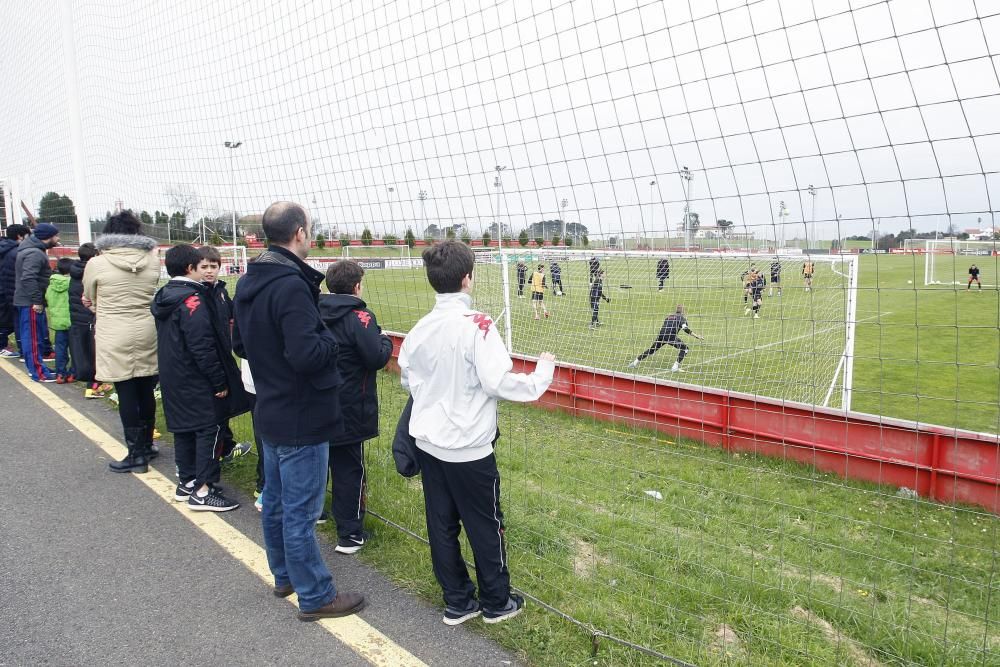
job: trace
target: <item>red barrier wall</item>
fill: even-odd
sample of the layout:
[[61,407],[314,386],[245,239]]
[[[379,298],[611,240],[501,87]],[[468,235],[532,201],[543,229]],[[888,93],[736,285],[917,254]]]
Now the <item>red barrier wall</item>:
[[[635,425],[694,440],[731,451],[749,452],[802,462],[844,477],[914,489],[922,496],[944,502],[978,505],[1000,514],[1000,440],[998,436],[771,399],[745,394],[632,376],[568,364],[558,364],[553,384],[539,402],[545,408],[570,412],[575,415]],[[535,360],[514,354],[515,372],[532,372]],[[404,336],[393,334],[395,358]]]

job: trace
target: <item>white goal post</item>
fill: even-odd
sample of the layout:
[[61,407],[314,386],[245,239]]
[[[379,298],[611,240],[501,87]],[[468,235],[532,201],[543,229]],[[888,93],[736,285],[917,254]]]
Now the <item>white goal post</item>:
[[387,258],[397,259],[409,259],[411,255],[409,246],[404,243],[396,245],[348,245],[342,246],[342,254],[343,258],[362,259]]
[[997,258],[1000,253],[1000,241],[976,241],[949,239],[929,239],[924,242],[923,251],[925,255],[925,268],[924,285],[967,285],[969,278],[969,269],[973,264],[980,268],[980,280],[983,286],[997,287]]

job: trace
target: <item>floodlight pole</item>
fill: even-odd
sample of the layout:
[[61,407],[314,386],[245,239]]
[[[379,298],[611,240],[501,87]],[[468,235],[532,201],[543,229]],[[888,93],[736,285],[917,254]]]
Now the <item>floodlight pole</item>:
[[562,235],[563,245],[566,246],[567,225],[566,221],[565,212],[569,202],[568,198],[564,198],[561,200],[562,218]]
[[229,151],[230,161],[230,170],[232,214],[233,242],[234,248],[238,245],[238,238],[236,206],[235,185],[234,152],[242,145],[242,141],[226,141],[224,145]]
[[[418,194],[418,198],[421,203],[421,215],[424,220],[425,227],[424,230],[426,234],[427,223],[426,210],[425,206],[425,202],[427,198],[427,192],[424,190],[420,190]],[[440,234],[440,228],[439,230],[439,236]]]
[[687,166],[684,166],[680,173],[681,178],[685,181],[685,204],[684,227],[684,234],[685,250],[689,250],[690,244],[690,195],[691,181],[695,178]]
[[[817,191],[811,183],[808,187],[808,192],[812,200],[811,224],[812,242],[815,246],[816,242],[817,244],[815,222],[815,211]],[[809,245],[809,235],[807,231],[807,248]]]
[[[779,222],[778,224],[782,226],[782,237],[784,236],[783,219],[789,215],[786,205],[784,201],[780,201],[779,204],[778,218]],[[775,229],[775,253],[778,253],[780,248],[778,240],[778,236],[777,229]]]

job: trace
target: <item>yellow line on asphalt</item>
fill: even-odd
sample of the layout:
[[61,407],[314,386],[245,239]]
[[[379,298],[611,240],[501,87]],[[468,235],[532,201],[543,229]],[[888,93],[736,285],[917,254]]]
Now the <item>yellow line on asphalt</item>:
[[[195,525],[270,587],[273,583],[264,549],[214,513],[187,511],[184,504],[173,502],[175,482],[151,467],[148,473],[132,475],[153,491],[170,506]],[[404,665],[420,666],[425,664],[357,615],[346,617],[315,621],[349,648],[372,664],[389,666]],[[87,438],[93,442],[111,458],[121,459],[128,451],[119,441],[45,387],[31,380],[19,365],[0,362],[0,367]],[[286,599],[295,605],[297,596],[293,595]],[[270,592],[262,587],[262,596],[265,590],[270,598]]]

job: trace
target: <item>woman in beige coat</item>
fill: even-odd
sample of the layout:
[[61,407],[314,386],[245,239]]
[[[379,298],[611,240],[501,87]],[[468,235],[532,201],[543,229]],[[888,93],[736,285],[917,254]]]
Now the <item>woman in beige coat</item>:
[[146,472],[148,460],[153,456],[152,435],[156,411],[154,392],[158,379],[156,330],[149,307],[160,278],[160,265],[156,240],[140,234],[141,222],[130,210],[110,217],[95,245],[101,253],[88,262],[83,277],[84,301],[95,313],[96,378],[115,385],[128,455],[123,461],[109,463],[111,470],[118,472]]

